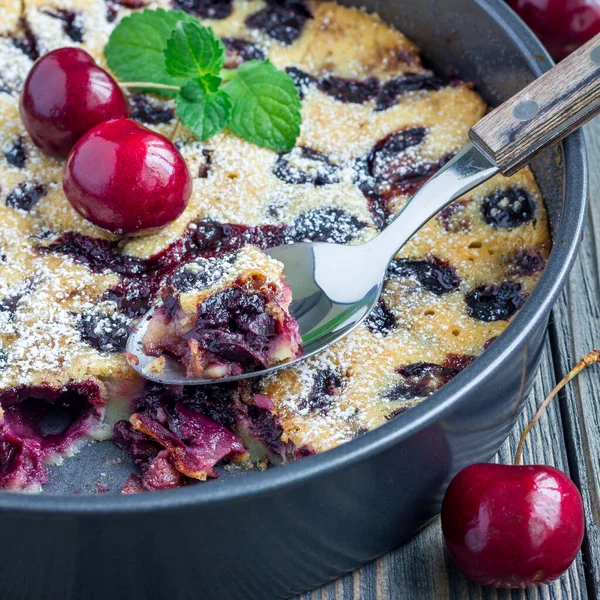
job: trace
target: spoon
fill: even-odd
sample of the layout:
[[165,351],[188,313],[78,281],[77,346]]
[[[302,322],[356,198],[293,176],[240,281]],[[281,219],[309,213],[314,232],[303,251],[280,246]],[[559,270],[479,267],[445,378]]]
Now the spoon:
[[475,124],[469,132],[470,142],[427,182],[410,200],[392,222],[377,236],[365,244],[352,246],[314,242],[285,245],[269,249],[266,253],[284,264],[284,273],[292,292],[291,314],[298,321],[303,347],[302,355],[293,360],[266,369],[218,379],[188,380],[181,365],[174,359],[167,358],[164,369],[160,373],[146,372],[145,367],[156,358],[144,355],[142,340],[154,309],[150,310],[130,335],[127,345],[128,359],[135,370],[145,378],[167,384],[193,385],[228,381],[263,375],[308,358],[351,332],[371,311],[381,293],[385,272],[390,262],[407,241],[433,216],[450,203],[498,173],[508,176],[512,175],[548,147],[557,143],[600,111],[600,33],[579,49]]

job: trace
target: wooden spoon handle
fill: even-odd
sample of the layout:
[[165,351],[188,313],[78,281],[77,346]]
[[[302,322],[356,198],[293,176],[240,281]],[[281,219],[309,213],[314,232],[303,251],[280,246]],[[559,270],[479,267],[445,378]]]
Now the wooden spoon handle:
[[484,117],[472,127],[469,134],[472,141],[482,152],[495,161],[501,172],[508,176],[519,170],[547,147],[556,143],[600,112],[600,33],[591,40],[507,101]]

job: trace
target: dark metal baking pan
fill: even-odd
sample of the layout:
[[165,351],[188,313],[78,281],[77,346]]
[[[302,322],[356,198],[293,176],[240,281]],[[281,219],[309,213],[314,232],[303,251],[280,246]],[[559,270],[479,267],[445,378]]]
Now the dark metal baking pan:
[[[438,513],[442,493],[451,476],[467,463],[491,459],[515,423],[537,368],[549,313],[567,278],[580,240],[586,207],[587,169],[583,137],[579,131],[535,163],[534,168],[550,213],[554,246],[544,274],[531,297],[503,335],[478,360],[431,398],[376,430],[332,451],[261,473],[249,473],[173,491],[125,496],[114,494],[64,494],[65,490],[88,492],[102,471],[109,482],[119,482],[130,468],[114,461],[119,452],[105,444],[95,444],[53,474],[46,494],[35,496],[0,493],[0,599],[133,599],[271,599],[292,595],[337,577],[396,546]],[[438,71],[454,68],[465,78],[472,81],[490,104],[499,104],[552,65],[547,54],[529,30],[501,0],[361,0],[355,3],[378,13],[413,39]]]

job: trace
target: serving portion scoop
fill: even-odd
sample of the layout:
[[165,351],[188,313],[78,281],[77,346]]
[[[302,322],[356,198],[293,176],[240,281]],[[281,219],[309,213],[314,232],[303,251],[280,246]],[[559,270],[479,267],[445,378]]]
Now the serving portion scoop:
[[144,354],[142,340],[154,309],[149,311],[130,335],[127,345],[130,363],[142,376],[165,384],[192,385],[227,381],[259,376],[293,364],[318,352],[348,334],[368,315],[380,295],[386,270],[390,262],[407,241],[428,221],[448,204],[498,173],[508,176],[512,175],[548,147],[556,143],[600,112],[600,34],[476,123],[469,132],[471,142],[441,169],[413,196],[390,224],[377,236],[365,244],[350,246],[315,242],[284,245],[269,249],[266,253],[284,264],[284,274],[292,292],[291,314],[298,322],[303,345],[302,355],[293,360],[266,369],[218,379],[187,379],[183,367],[174,359],[167,358],[164,368],[159,374],[145,369],[155,358]]

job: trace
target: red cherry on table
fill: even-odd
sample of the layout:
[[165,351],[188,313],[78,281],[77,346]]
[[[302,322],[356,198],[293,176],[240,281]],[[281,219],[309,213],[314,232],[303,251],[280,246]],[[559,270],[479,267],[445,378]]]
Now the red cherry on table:
[[509,4],[531,28],[541,40],[555,60],[559,61],[600,32],[600,0],[508,0]]
[[96,64],[90,55],[81,49],[73,48],[62,48],[44,55],[33,66],[26,79],[20,101],[20,115],[25,127],[36,145],[48,154],[63,158],[67,156],[74,144],[83,134],[96,125],[110,119],[129,116],[129,105],[123,93],[113,78]]
[[566,571],[575,558],[581,546],[584,533],[584,518],[581,496],[575,485],[563,472],[550,466],[534,465],[519,466],[495,464],[474,464],[460,471],[451,482],[443,500],[441,517],[442,529],[448,552],[460,570],[473,580],[483,585],[508,588],[529,587],[554,580]]
[[94,224],[115,233],[127,235],[149,233],[175,220],[184,210],[192,192],[192,181],[185,161],[173,143],[166,138],[129,119],[115,119],[100,124],[89,131],[75,144],[68,158],[63,175],[63,189],[68,200],[79,213]]

